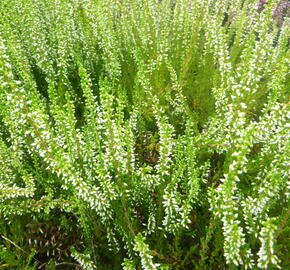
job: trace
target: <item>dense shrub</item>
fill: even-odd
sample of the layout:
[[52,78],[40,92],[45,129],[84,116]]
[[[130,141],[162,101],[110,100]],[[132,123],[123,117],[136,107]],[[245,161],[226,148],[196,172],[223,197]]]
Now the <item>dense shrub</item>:
[[290,88],[289,73],[289,5],[287,1],[223,0],[0,0],[0,266],[9,269],[273,269],[289,267],[289,223],[289,92]]

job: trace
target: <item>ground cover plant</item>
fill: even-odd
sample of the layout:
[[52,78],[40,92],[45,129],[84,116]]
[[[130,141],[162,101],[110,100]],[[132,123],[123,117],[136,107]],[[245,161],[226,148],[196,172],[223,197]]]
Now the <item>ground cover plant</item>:
[[273,0],[64,0],[0,0],[0,268],[7,269],[276,269],[289,269],[289,145],[289,77],[290,56],[289,51],[289,1]]

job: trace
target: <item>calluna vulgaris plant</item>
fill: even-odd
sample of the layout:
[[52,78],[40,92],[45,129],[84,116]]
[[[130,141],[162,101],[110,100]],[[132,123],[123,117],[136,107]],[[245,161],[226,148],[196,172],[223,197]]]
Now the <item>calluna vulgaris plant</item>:
[[0,0],[0,267],[7,269],[255,269],[289,269],[289,167],[290,163],[289,124],[290,59],[289,48],[289,2],[276,0],[223,0]]

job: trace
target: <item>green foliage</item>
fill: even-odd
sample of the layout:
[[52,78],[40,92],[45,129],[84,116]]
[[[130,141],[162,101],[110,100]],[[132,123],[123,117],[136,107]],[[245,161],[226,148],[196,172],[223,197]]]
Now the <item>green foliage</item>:
[[269,269],[287,269],[289,265],[289,246],[286,240],[289,230],[289,119],[290,61],[289,46],[290,22],[287,11],[279,11],[283,1],[272,0],[260,7],[255,0],[218,1],[207,0],[1,0],[0,5],[0,268],[15,269]]

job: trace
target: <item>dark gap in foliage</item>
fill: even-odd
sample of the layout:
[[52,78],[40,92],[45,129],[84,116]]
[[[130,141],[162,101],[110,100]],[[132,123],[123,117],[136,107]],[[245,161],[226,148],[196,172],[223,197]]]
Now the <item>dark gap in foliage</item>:
[[34,62],[33,60],[30,65],[31,67],[31,71],[35,80],[37,88],[37,91],[44,97],[47,101],[49,97],[48,94],[48,84],[46,79],[47,79],[45,74]]
[[[73,247],[77,248],[83,246],[83,238],[81,230],[77,226],[77,220],[73,215],[59,211],[58,209],[54,209],[49,215],[43,215],[43,218],[37,219],[26,223],[27,236],[28,246],[31,249],[36,249],[37,251],[35,258],[38,262],[44,265],[50,264],[52,263],[57,264],[63,262],[74,263],[70,255],[70,248]],[[56,268],[59,269],[65,269],[63,268]]]

